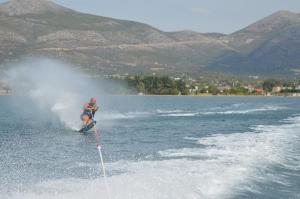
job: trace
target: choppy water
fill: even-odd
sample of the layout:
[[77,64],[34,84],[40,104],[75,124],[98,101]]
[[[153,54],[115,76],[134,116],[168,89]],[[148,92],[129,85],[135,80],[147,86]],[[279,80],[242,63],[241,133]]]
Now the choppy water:
[[[108,176],[108,181],[113,199],[193,199],[252,198],[264,199],[269,198],[280,199],[285,198],[296,199],[300,197],[300,98],[230,97],[153,97],[131,96],[112,96],[101,99],[102,112],[97,115]],[[93,198],[106,198],[105,186],[99,168],[99,160],[93,135],[84,136],[64,127],[55,115],[41,111],[24,99],[9,97],[0,97],[0,198],[24,199],[47,198],[70,198],[74,199]]]

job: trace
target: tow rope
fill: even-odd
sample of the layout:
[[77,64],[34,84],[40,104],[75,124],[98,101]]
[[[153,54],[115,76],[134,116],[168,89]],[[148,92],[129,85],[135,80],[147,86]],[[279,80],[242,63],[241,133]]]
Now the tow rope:
[[105,184],[107,194],[108,198],[108,199],[112,199],[110,192],[110,191],[107,180],[105,167],[102,154],[100,142],[100,138],[99,133],[96,127],[96,125],[94,125],[94,128],[93,128],[95,136],[97,147],[99,154],[101,164],[100,168],[100,172],[102,169],[103,173],[103,176]]

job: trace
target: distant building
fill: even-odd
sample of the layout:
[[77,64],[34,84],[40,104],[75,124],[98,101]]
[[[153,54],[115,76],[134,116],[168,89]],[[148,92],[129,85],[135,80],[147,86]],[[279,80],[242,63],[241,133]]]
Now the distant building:
[[195,92],[199,91],[199,87],[197,86],[192,86],[194,87],[189,89],[189,93],[197,93]]
[[6,94],[7,91],[3,89],[0,88],[0,94]]
[[255,87],[252,85],[247,85],[245,88],[249,90],[247,91],[251,93],[255,91]]
[[264,94],[266,92],[261,88],[255,88],[254,92],[255,90],[255,93],[260,94]]
[[283,89],[279,86],[276,86],[272,88],[272,93],[278,93]]
[[271,93],[268,92],[268,94],[267,92],[265,96],[272,96]]
[[6,85],[5,84],[1,84],[1,81],[0,84],[0,95],[5,95],[12,94],[12,92],[11,88],[10,88]]
[[7,95],[12,94],[12,90],[8,89],[4,89],[0,88],[0,95]]
[[225,90],[229,90],[233,88],[229,85],[222,85],[224,86],[220,86],[216,87],[218,88],[219,91],[220,89],[220,92],[224,92]]
[[255,79],[255,80],[259,79],[259,76],[253,75],[252,75],[247,76],[251,79]]

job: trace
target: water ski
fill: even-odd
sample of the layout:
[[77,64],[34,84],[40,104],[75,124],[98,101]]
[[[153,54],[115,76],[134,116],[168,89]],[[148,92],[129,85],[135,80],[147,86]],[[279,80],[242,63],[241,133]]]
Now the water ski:
[[96,124],[96,121],[92,121],[90,124],[86,125],[85,125],[77,132],[86,133],[92,129]]

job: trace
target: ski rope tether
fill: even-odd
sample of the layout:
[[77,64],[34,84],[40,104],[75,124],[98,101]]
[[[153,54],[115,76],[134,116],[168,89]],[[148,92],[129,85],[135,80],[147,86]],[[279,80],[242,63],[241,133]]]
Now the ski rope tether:
[[99,139],[99,134],[97,128],[96,130],[96,125],[94,126],[94,130],[97,146],[97,148],[98,150],[101,163],[101,165],[100,169],[102,169],[103,173],[104,180],[107,193],[108,199],[112,199],[110,192],[110,191],[107,180],[105,167],[104,164],[101,148],[100,142]]

